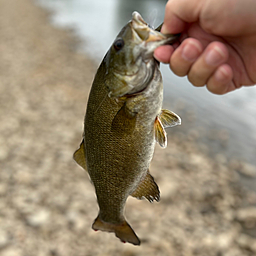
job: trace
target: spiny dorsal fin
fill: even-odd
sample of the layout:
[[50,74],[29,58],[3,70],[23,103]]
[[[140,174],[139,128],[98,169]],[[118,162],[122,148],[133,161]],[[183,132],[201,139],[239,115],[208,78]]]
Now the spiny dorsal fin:
[[126,106],[126,104],[124,104],[120,110],[117,113],[112,122],[111,131],[116,133],[117,135],[126,134],[132,134],[135,128],[136,124],[136,119],[137,113],[132,113]]
[[140,183],[137,187],[136,189],[131,195],[141,200],[144,196],[149,202],[158,201],[160,200],[160,192],[158,186],[155,182],[153,177],[150,175],[149,171],[148,171],[145,177]]
[[165,131],[162,123],[161,122],[159,117],[157,116],[155,120],[154,126],[155,134],[155,139],[159,144],[161,147],[166,148],[167,144],[167,135]]
[[85,155],[84,144],[84,140],[83,140],[80,145],[79,149],[75,151],[73,155],[73,159],[75,160],[77,164],[81,166],[82,168],[86,170],[86,164]]
[[162,109],[161,114],[160,112],[159,118],[164,128],[171,127],[178,125],[181,125],[181,118],[176,114],[166,109]]

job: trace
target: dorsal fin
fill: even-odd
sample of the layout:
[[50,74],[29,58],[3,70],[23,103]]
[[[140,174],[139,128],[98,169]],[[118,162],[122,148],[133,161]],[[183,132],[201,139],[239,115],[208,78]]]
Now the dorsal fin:
[[161,122],[159,117],[157,116],[155,120],[154,126],[155,134],[155,139],[159,144],[161,147],[165,148],[167,145],[167,135],[165,131],[162,123]]
[[161,114],[160,112],[159,118],[164,128],[171,127],[178,125],[182,124],[181,123],[181,118],[176,114],[171,111],[170,111],[166,109],[162,109]]
[[75,151],[73,155],[73,159],[75,160],[77,164],[81,166],[82,168],[86,170],[86,166],[85,153],[84,144],[84,140],[83,140],[80,145],[79,149]]
[[148,171],[145,177],[139,184],[136,189],[131,195],[141,200],[144,196],[149,202],[158,201],[160,200],[160,192],[158,186],[155,182],[153,177],[150,175],[149,171]]

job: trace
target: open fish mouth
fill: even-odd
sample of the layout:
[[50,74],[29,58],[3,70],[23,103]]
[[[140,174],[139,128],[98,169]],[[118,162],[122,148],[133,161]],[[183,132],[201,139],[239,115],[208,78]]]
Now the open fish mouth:
[[[126,95],[130,95],[141,92],[145,89],[152,78],[158,63],[154,58],[153,53],[156,48],[162,45],[174,43],[179,37],[179,35],[166,35],[148,26],[148,25],[144,20],[139,13],[135,11],[132,15],[132,20],[122,29],[113,45],[112,49],[113,59],[114,59],[113,63],[119,63],[112,65],[116,67],[108,74],[112,74],[106,77],[105,82],[109,90],[109,97],[113,97],[117,98]],[[120,50],[118,44],[115,43],[120,43]]]
[[135,11],[132,15],[132,19],[131,24],[132,28],[136,35],[140,40],[145,42],[147,45],[150,44],[154,45],[154,47],[149,47],[153,49],[149,49],[153,51],[157,48],[157,47],[162,45],[169,44],[173,43],[178,39],[179,35],[166,35],[159,32],[149,27],[148,25],[143,19],[139,13]]

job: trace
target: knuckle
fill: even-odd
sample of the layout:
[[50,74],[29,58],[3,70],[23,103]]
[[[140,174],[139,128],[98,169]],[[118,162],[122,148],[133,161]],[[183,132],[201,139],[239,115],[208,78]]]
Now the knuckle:
[[205,85],[205,80],[200,75],[193,72],[194,73],[189,72],[188,77],[188,79],[190,82],[191,83],[195,86],[197,87],[201,87]]
[[225,84],[222,84],[215,81],[211,78],[212,79],[208,79],[210,80],[208,81],[206,86],[208,90],[214,94],[221,95],[225,94],[227,89]]
[[185,63],[181,61],[177,63],[171,63],[170,66],[171,70],[177,75],[181,77],[187,75],[189,71],[190,67],[191,66],[187,63]]

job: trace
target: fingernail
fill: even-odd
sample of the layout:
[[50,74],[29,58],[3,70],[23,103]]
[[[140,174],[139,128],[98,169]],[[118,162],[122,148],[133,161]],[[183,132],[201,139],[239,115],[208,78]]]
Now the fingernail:
[[224,60],[225,56],[224,52],[222,51],[220,47],[216,46],[212,49],[212,50],[207,53],[205,59],[206,63],[211,66],[215,66],[219,64]]
[[165,34],[169,34],[169,33],[164,23],[163,24],[161,29],[161,33]]
[[229,73],[227,72],[225,68],[220,68],[216,71],[215,75],[215,79],[218,81],[222,81],[225,80],[229,77]]
[[201,52],[201,47],[197,45],[197,44],[193,42],[188,42],[190,43],[187,43],[184,47],[182,51],[182,55],[181,55],[184,60],[191,62],[195,61]]

